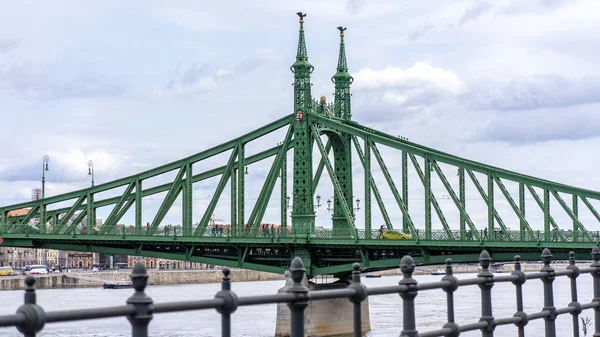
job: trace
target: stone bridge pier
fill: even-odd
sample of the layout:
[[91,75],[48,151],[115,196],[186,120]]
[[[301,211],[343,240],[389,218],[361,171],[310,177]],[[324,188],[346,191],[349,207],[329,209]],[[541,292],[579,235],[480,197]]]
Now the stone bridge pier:
[[[339,298],[333,299],[313,301],[309,302],[304,314],[305,326],[305,337],[353,336],[353,303],[346,298]],[[276,322],[275,337],[286,337],[290,336],[290,331],[291,313],[286,303],[279,303],[277,306],[277,317]],[[310,291],[317,290],[331,290],[349,287],[346,283],[331,283],[319,284],[311,282],[304,276],[302,284],[308,287]],[[368,298],[361,303],[362,319],[362,332],[365,333],[371,330],[370,322]],[[286,292],[287,287],[293,284],[289,271],[285,271],[286,283],[278,292]]]

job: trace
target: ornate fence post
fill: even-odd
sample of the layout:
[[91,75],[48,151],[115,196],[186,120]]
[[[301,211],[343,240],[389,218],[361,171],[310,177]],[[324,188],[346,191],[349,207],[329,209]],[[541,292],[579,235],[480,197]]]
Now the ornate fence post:
[[215,296],[215,298],[221,298],[224,300],[224,304],[221,308],[217,308],[217,310],[222,316],[222,337],[229,337],[231,334],[231,324],[230,315],[237,309],[238,303],[238,298],[236,294],[231,291],[231,286],[229,274],[230,274],[230,269],[226,267],[222,271],[223,275],[222,280],[222,290],[218,292]]
[[295,301],[287,304],[291,312],[291,326],[290,337],[304,337],[304,309],[308,306],[307,295],[309,289],[301,283],[305,274],[305,270],[303,262],[299,257],[295,257],[292,262],[289,269],[293,283],[290,287],[287,288],[286,292],[295,294],[296,298]]
[[25,315],[25,322],[22,324],[17,326],[17,330],[22,333],[26,337],[35,337],[37,332],[38,332],[45,326],[46,316],[44,310],[40,306],[36,304],[35,283],[35,278],[30,275],[25,278],[25,287],[24,304],[18,308],[17,313]]
[[493,275],[488,269],[492,260],[489,254],[486,250],[483,250],[480,255],[479,259],[482,270],[477,276],[485,279],[484,283],[478,285],[481,290],[481,307],[482,315],[479,321],[485,321],[488,323],[486,327],[481,329],[482,333],[482,337],[493,337],[493,333],[496,326],[495,320],[493,316],[492,310],[491,289],[494,284]]
[[582,311],[581,305],[578,301],[576,280],[580,273],[579,268],[575,264],[575,255],[572,250],[569,254],[569,265],[567,269],[573,270],[573,273],[569,275],[571,288],[571,303],[567,306],[571,307],[575,307],[575,311],[571,313],[573,320],[573,337],[579,337],[579,315]]
[[552,284],[555,278],[554,269],[550,265],[552,254],[548,248],[544,248],[541,257],[542,261],[544,265],[540,271],[548,274],[541,279],[544,285],[544,306],[543,310],[550,312],[550,316],[544,317],[545,325],[545,337],[556,337],[556,332],[555,321],[558,314],[554,305],[553,290]]
[[361,306],[362,302],[366,299],[368,295],[367,290],[365,285],[361,283],[360,270],[360,264],[354,262],[353,267],[352,278],[352,282],[349,287],[356,290],[356,295],[348,299],[353,303],[354,315],[354,337],[362,337],[362,323]]
[[526,275],[521,269],[520,256],[516,255],[514,258],[515,262],[514,268],[515,270],[510,274],[515,275],[519,278],[511,283],[515,284],[516,294],[516,302],[517,312],[512,316],[521,318],[521,322],[516,324],[518,328],[518,337],[525,337],[524,331],[524,327],[528,324],[529,319],[523,308],[523,297],[522,286],[526,281]]
[[[593,277],[593,290],[594,294],[593,301],[596,302],[600,302],[600,249],[596,246],[594,246],[591,254],[593,258],[593,262],[590,267],[596,267],[596,271],[591,274]],[[594,336],[600,336],[600,308],[595,306],[594,311],[595,325],[595,329]]]
[[152,318],[153,302],[151,298],[147,296],[144,292],[147,282],[149,276],[145,266],[142,262],[137,262],[134,267],[130,277],[132,281],[135,292],[131,297],[127,299],[126,303],[134,306],[136,311],[133,315],[128,317],[128,319],[132,326],[132,337],[148,337],[148,324]]
[[456,337],[460,334],[459,330],[459,326],[455,323],[454,310],[454,305],[453,292],[458,289],[458,279],[453,275],[452,266],[452,260],[449,258],[445,260],[446,266],[446,275],[441,280],[449,282],[449,285],[442,289],[447,293],[447,304],[448,322],[442,327],[452,329],[452,333],[447,337]]
[[416,329],[415,304],[415,297],[417,296],[418,290],[417,281],[412,277],[415,267],[413,258],[409,255],[402,257],[400,267],[403,274],[403,279],[399,281],[399,285],[403,285],[407,286],[408,290],[400,294],[403,301],[403,329],[401,333],[401,337],[418,337],[418,332]]

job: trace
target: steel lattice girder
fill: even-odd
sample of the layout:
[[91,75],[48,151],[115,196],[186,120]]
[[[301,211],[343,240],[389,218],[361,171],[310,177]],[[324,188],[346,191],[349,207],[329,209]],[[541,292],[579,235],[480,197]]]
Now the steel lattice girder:
[[[365,170],[370,168],[370,154],[375,157],[406,221],[403,225],[412,232],[418,232],[411,219],[407,202],[406,172],[409,158],[413,163],[421,181],[428,192],[426,199],[433,206],[444,226],[446,239],[435,240],[430,228],[422,239],[418,234],[410,243],[393,243],[393,245],[413,245],[426,252],[445,247],[509,247],[516,251],[538,247],[542,243],[550,248],[570,249],[589,249],[591,243],[598,243],[598,237],[592,237],[578,217],[577,200],[581,199],[596,220],[600,221],[600,216],[589,200],[600,200],[600,192],[565,185],[524,175],[464,159],[418,145],[360,125],[354,122],[312,113],[306,113],[322,159],[315,173],[313,191],[319,181],[322,171],[326,168],[338,195],[340,190],[335,188],[335,169],[327,159],[331,146],[322,144],[318,135],[324,130],[349,134]],[[237,208],[237,225],[244,224],[243,215],[238,212],[244,208],[243,189],[243,179],[238,179],[244,166],[270,157],[276,157],[259,198],[249,218],[253,225],[252,235],[256,235],[258,226],[264,214],[267,201],[272,192],[277,176],[285,166],[286,154],[291,147],[291,125],[295,116],[289,115],[249,134],[176,162],[132,176],[86,189],[36,201],[1,207],[0,220],[4,223],[0,231],[3,237],[14,242],[25,237],[48,243],[77,238],[78,242],[103,240],[112,244],[142,240],[148,242],[162,242],[166,240],[187,240],[192,244],[212,243],[226,245],[238,244],[246,242],[263,243],[265,239],[252,236],[247,238],[189,238],[191,232],[184,229],[184,237],[167,238],[152,236],[169,206],[181,190],[189,189],[189,184],[220,175],[221,180],[211,203],[215,204],[218,196],[228,181],[236,186],[238,197],[232,207]],[[499,188],[521,223],[519,238],[509,237],[507,242],[482,241],[465,206],[464,187],[464,173],[465,169],[488,208],[490,225],[497,221],[501,228],[507,229],[492,202],[494,187]],[[166,191],[167,196],[148,233],[140,232],[140,217],[136,209],[136,228],[138,235],[119,238],[108,234],[128,209],[143,197]],[[461,215],[461,219],[474,235],[474,241],[464,240],[464,228],[459,232],[461,240],[457,240],[449,226],[430,188],[432,170],[436,173]],[[282,238],[277,244],[303,244],[307,246],[317,243],[325,245],[370,247],[390,244],[352,235],[347,238]],[[79,235],[74,229],[90,211],[108,205],[115,205],[97,236]],[[282,144],[245,158],[243,148],[246,143],[288,125],[288,133]],[[559,230],[560,242],[550,241],[551,228],[559,229],[549,207],[549,202],[552,197],[558,202],[562,209],[573,220],[574,240],[568,241]],[[385,160],[378,150],[377,144],[401,151],[403,166],[402,197],[385,165]],[[545,230],[542,238],[531,229],[524,211],[524,193],[526,189],[544,213]],[[46,234],[10,234],[11,230],[41,214],[43,209],[45,219],[58,219],[52,231]],[[226,165],[192,175],[191,164],[227,151],[231,151],[230,159]],[[143,180],[178,169],[180,174],[171,182],[145,189],[141,188]],[[460,191],[455,192],[437,163],[455,166],[459,169]],[[365,190],[373,191],[382,214],[392,227],[382,200],[371,174],[365,176]],[[94,194],[125,186],[125,191],[119,196],[94,201]],[[503,181],[519,183],[519,206],[505,187]],[[7,212],[20,208],[31,208],[31,213],[18,217],[6,217]],[[48,205],[73,199],[73,206],[46,211]],[[202,235],[210,212],[205,212],[201,224],[193,234]],[[487,194],[475,176],[474,171],[487,177]],[[573,195],[573,208],[569,208],[559,193]],[[357,138],[362,139],[370,153],[361,151]],[[426,168],[422,170],[415,157],[425,158]],[[348,222],[353,224],[353,214],[346,204]],[[540,198],[534,188],[543,188],[544,196]],[[316,266],[314,272],[319,273],[326,270]],[[236,171],[236,180],[231,179]],[[145,254],[143,248],[138,253]]]

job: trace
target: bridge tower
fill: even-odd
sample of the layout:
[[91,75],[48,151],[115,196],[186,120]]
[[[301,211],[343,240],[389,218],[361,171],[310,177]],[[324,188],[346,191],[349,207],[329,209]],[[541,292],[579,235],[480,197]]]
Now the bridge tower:
[[[346,205],[350,205],[348,210],[354,219],[353,196],[351,150],[351,136],[346,133],[331,133],[328,134],[334,153],[334,166],[335,174],[339,182]],[[346,120],[351,120],[351,99],[350,86],[353,81],[353,77],[348,72],[345,50],[344,35],[345,28],[341,26],[337,28],[340,32],[340,42],[337,72],[331,79],[335,86],[334,103],[334,116]],[[340,229],[347,231],[353,228],[353,225],[348,223],[348,219],[345,215],[345,211],[339,198],[334,198],[333,227],[334,232]]]
[[311,110],[312,101],[310,76],[314,68],[308,61],[303,25],[306,14],[298,12],[300,27],[297,54],[295,63],[291,67],[294,77],[294,112],[296,115],[296,122],[294,126],[294,161],[293,184],[293,197],[292,226],[293,230],[299,233],[313,232],[315,224],[315,216],[313,200],[313,167],[312,156],[313,138],[310,131],[310,125],[305,115]]

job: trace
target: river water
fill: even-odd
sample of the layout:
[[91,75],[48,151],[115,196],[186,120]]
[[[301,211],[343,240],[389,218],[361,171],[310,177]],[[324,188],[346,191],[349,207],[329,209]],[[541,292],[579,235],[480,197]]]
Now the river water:
[[[134,289],[118,289],[86,288],[82,289],[53,289],[36,291],[38,303],[47,311],[122,305]],[[156,314],[150,324],[149,331],[151,336],[189,337],[194,336],[220,336],[220,315],[214,310],[203,310],[178,313]],[[131,335],[130,323],[123,317],[47,324],[38,336],[67,336],[114,337]],[[370,337],[399,336],[402,326],[402,302],[400,296],[391,294],[369,297],[372,331],[366,335]],[[274,336],[277,305],[261,305],[249,307],[241,307],[232,315],[232,336]],[[422,332],[440,328],[446,321],[446,294],[441,290],[420,291],[416,299],[417,329]],[[177,301],[213,298],[216,292],[220,290],[220,284],[199,284],[192,285],[149,286],[145,291],[156,302]],[[476,286],[467,286],[458,289],[455,294],[455,315],[458,324],[475,323],[480,317],[480,289]],[[513,284],[501,283],[492,287],[493,312],[496,317],[510,317],[515,311],[515,293]],[[259,282],[237,282],[232,284],[232,288],[239,296],[267,294],[273,294],[284,285],[284,281],[263,281]],[[523,285],[524,293],[525,311],[531,313],[540,311],[544,305],[541,280],[530,280]],[[24,291],[0,291],[0,315],[14,313],[23,301]],[[569,278],[561,277],[554,281],[556,307],[566,307],[570,301]],[[591,276],[586,274],[578,277],[579,302],[588,302],[593,298]],[[562,315],[557,318],[557,336],[572,336],[572,316]],[[402,276],[385,276],[380,278],[362,279],[368,287],[397,284]],[[525,334],[532,337],[544,336],[543,319],[529,322]],[[497,327],[495,336],[517,336],[516,327],[512,325]],[[430,282],[440,280],[441,276],[419,275],[414,277],[420,282]],[[0,329],[0,336],[21,336],[14,327]],[[480,331],[460,334],[462,336],[481,336]],[[458,278],[473,278],[476,274],[457,274]],[[593,319],[593,311],[587,310],[581,314]]]

